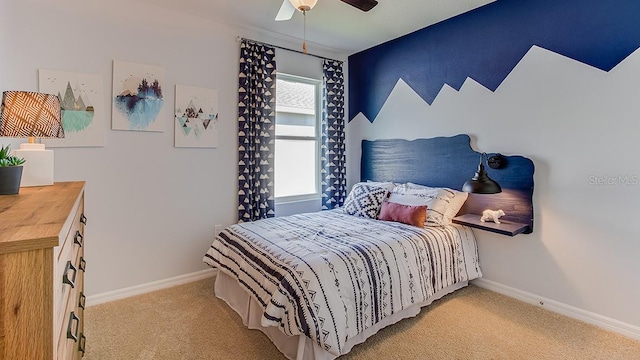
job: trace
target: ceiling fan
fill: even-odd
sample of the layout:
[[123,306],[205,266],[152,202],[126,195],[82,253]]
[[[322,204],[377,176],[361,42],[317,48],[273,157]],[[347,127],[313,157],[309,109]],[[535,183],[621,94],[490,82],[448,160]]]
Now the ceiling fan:
[[[290,20],[297,9],[298,10],[305,13],[313,8],[316,4],[318,0],[284,0],[275,19],[277,21]],[[379,3],[375,0],[340,0],[365,12],[369,11]]]

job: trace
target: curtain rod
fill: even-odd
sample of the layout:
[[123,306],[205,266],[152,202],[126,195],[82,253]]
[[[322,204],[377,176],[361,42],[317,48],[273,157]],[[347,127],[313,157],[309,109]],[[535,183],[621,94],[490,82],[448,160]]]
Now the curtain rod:
[[325,60],[335,61],[340,63],[343,64],[344,62],[342,61],[329,58],[313,54],[307,53],[305,53],[302,51],[297,50],[288,48],[259,41],[242,37],[238,36],[237,36],[235,41],[239,42],[243,40],[254,43],[262,45],[268,46],[287,51],[293,52],[318,58]]

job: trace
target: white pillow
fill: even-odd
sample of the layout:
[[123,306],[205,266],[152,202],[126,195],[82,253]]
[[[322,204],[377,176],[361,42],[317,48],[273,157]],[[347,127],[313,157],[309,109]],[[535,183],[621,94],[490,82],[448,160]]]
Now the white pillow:
[[451,220],[456,216],[462,207],[469,196],[469,193],[448,188],[433,188],[428,186],[415,184],[411,183],[407,183],[407,186],[411,188],[439,189],[447,192],[450,194],[449,199],[449,205],[445,214],[445,217],[448,223],[451,224]]
[[366,184],[369,185],[381,187],[386,188],[389,192],[393,190],[394,187],[398,185],[392,182],[379,182],[368,180],[367,180]]
[[[467,199],[469,194],[466,192],[459,191],[454,189],[446,188],[437,188],[445,191],[450,193],[448,208],[445,216],[448,220],[448,224],[450,224],[452,219],[455,217],[463,206]],[[407,183],[407,187],[412,188],[419,188],[436,189],[428,186],[411,183]]]
[[409,183],[404,185],[396,186],[390,194],[389,201],[406,205],[427,205],[427,218],[424,226],[443,226],[451,224],[452,220],[456,215],[468,197],[467,193],[461,192],[446,188],[433,188]]

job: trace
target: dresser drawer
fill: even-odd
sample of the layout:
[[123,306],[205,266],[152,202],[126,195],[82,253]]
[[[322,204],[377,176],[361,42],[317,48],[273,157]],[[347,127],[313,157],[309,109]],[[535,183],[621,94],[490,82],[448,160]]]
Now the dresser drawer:
[[58,333],[57,350],[57,358],[61,360],[80,358],[84,354],[80,349],[84,349],[85,340],[83,332],[84,318],[84,306],[85,300],[83,292],[80,290],[83,286],[84,280],[84,271],[79,271],[77,279],[78,289],[70,292],[68,300],[61,312],[64,314],[62,323]]
[[70,262],[74,264],[75,272],[73,281],[74,285],[73,288],[68,283],[63,286],[70,288],[64,294],[64,301],[57,310],[59,317],[59,333],[57,339],[59,359],[70,359],[75,357],[75,353],[78,349],[82,336],[85,296],[83,291],[84,287],[84,280],[86,265],[83,248],[80,248],[76,254],[76,258]]
[[81,260],[83,255],[84,237],[83,203],[81,199],[80,204],[73,214],[69,229],[58,247],[57,258],[55,259],[54,280],[54,310],[57,315],[54,319],[54,323],[57,329],[64,320],[64,308],[68,301],[70,294],[73,290],[82,288],[77,284],[79,273],[83,265]]

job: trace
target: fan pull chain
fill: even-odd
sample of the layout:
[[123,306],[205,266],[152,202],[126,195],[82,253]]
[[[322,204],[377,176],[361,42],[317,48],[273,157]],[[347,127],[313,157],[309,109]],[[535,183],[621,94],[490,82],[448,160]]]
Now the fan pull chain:
[[303,46],[302,46],[304,54],[307,54],[306,37],[306,11],[304,10],[302,10],[304,20],[303,39]]

